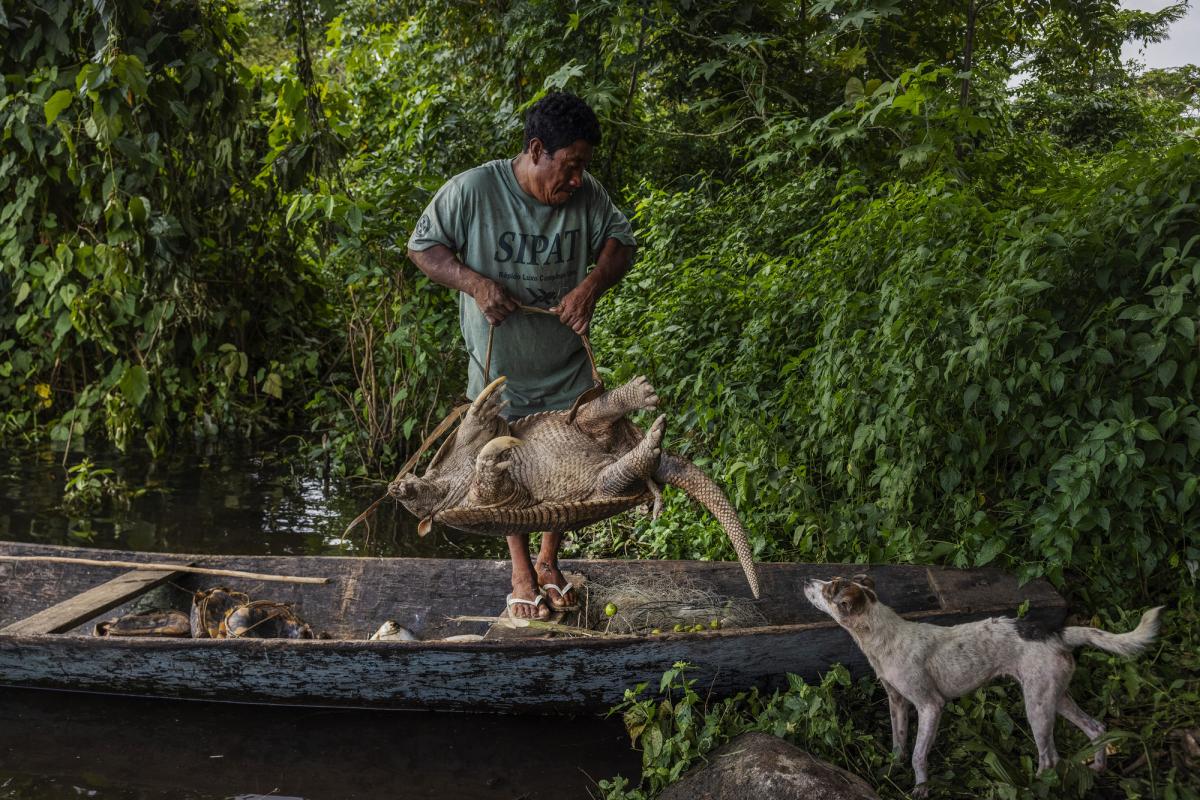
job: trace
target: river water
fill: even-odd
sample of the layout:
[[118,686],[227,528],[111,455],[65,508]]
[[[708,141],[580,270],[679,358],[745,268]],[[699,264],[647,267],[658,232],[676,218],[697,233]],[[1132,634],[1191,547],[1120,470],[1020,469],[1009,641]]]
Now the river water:
[[[316,799],[391,798],[564,799],[597,796],[596,781],[620,774],[637,779],[640,764],[617,718],[546,718],[422,712],[371,712],[165,701],[0,688],[0,800],[57,800],[61,798],[218,800],[275,797]],[[155,461],[141,455],[92,454],[95,467],[114,471],[103,478],[118,484],[117,499],[82,507],[64,503],[65,473],[60,452],[0,450],[0,540],[158,552],[506,558],[504,540],[436,531],[425,539],[417,538],[412,520],[388,500],[369,529],[343,537],[344,527],[384,489],[381,485],[327,479],[321,469],[271,447],[237,452],[183,448]]]

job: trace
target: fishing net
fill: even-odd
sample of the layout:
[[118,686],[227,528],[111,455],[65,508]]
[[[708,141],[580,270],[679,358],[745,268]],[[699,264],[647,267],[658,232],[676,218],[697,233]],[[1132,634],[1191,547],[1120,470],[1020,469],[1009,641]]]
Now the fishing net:
[[[721,595],[710,586],[683,576],[672,575],[646,579],[620,581],[608,584],[589,578],[580,588],[580,626],[612,634],[647,634],[655,632],[692,631],[701,625],[704,630],[765,626],[768,622],[751,600]],[[611,617],[605,612],[608,606],[616,611]]]

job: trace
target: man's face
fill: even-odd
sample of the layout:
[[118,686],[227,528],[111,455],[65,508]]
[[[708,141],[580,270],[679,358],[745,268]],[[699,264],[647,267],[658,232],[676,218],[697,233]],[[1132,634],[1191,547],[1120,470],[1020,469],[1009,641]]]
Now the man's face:
[[594,148],[585,139],[578,139],[570,145],[560,148],[551,155],[546,152],[541,141],[535,138],[530,141],[529,150],[532,160],[533,193],[536,198],[547,205],[557,206],[565,204],[582,184],[584,171],[590,162]]

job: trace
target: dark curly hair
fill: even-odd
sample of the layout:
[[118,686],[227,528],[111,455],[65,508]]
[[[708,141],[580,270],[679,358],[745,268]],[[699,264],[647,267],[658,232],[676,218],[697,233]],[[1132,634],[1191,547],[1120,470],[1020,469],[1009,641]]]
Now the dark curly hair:
[[541,140],[547,153],[551,155],[560,148],[568,146],[580,138],[595,147],[600,145],[601,132],[598,120],[594,112],[586,102],[577,96],[568,92],[556,91],[547,95],[531,107],[526,116],[524,131],[524,150],[528,150],[530,142],[534,137]]

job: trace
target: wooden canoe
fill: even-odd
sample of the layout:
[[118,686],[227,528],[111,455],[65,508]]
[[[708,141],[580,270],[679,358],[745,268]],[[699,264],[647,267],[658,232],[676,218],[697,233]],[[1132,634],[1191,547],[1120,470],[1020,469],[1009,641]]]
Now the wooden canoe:
[[[882,600],[909,618],[947,624],[1014,612],[1028,600],[1029,615],[1050,624],[1061,623],[1067,613],[1063,599],[1042,581],[1019,587],[1013,577],[992,569],[962,571],[928,567],[760,563],[762,594],[758,606],[768,626],[692,633],[598,638],[533,638],[454,642],[435,641],[449,635],[484,632],[488,625],[449,622],[449,615],[496,615],[509,588],[510,567],[507,561],[399,558],[171,555],[0,542],[0,556],[68,557],[144,563],[168,561],[200,567],[331,578],[326,585],[275,583],[177,572],[131,570],[0,558],[0,685],[238,702],[373,708],[416,708],[519,713],[569,714],[604,711],[622,700],[626,688],[656,679],[676,661],[690,662],[699,688],[723,696],[755,686],[768,690],[785,686],[788,672],[812,679],[838,661],[860,675],[868,668],[860,652],[843,631],[809,605],[801,593],[805,579],[869,572]],[[94,621],[124,614],[146,592],[172,593],[184,604],[192,591],[219,585],[291,604],[312,627],[330,639],[299,640],[94,637]],[[749,596],[741,569],[736,562],[596,561],[563,561],[564,570],[609,585],[625,580],[675,575],[732,597]],[[415,632],[423,641],[366,641],[371,633],[388,618]]]

